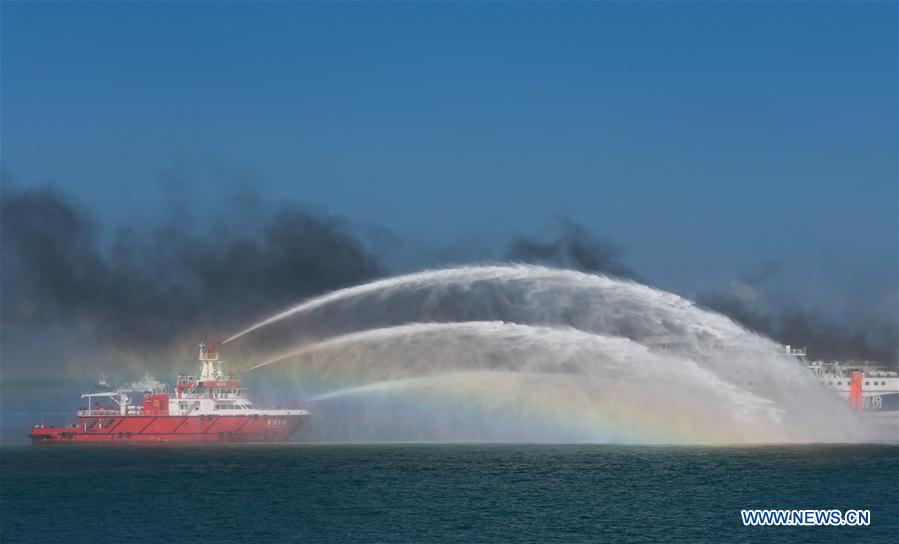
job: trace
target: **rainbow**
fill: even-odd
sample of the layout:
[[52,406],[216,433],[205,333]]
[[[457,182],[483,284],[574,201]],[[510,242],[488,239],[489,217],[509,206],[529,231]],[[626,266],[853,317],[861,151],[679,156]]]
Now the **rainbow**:
[[275,377],[274,385],[307,392],[323,415],[354,409],[339,426],[358,416],[388,427],[393,416],[419,418],[421,433],[437,440],[492,439],[512,441],[726,444],[852,440],[853,424],[843,407],[816,383],[812,375],[773,342],[744,329],[722,315],[702,309],[676,295],[628,281],[560,269],[517,265],[509,266],[475,266],[419,272],[335,291],[299,304],[233,335],[227,342],[286,318],[315,318],[319,329],[330,332],[253,366],[251,372]]
[[[432,441],[469,441],[676,444],[721,444],[781,442],[787,440],[784,430],[769,419],[760,419],[754,412],[737,424],[732,417],[696,404],[673,405],[671,395],[656,399],[626,399],[624,395],[597,394],[589,380],[585,383],[582,377],[549,373],[522,373],[487,371],[466,371],[373,381],[336,364],[323,380],[320,367],[308,367],[297,360],[297,364],[266,368],[266,380],[293,389],[303,388],[310,392],[306,402],[313,413],[329,412],[336,416],[329,424],[339,424],[343,404],[348,402],[363,407],[369,417],[389,428],[391,418],[405,419],[414,415],[428,430],[414,435]],[[348,435],[346,439],[352,441],[359,438]]]

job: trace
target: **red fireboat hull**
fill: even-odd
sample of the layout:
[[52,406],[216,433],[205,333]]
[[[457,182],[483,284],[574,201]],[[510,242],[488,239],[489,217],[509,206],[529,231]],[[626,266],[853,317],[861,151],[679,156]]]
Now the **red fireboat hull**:
[[35,427],[29,435],[34,445],[73,444],[148,444],[171,443],[222,443],[245,442],[284,442],[305,423],[309,415],[262,415],[187,416],[112,416],[101,418],[78,418],[79,423],[69,427]]

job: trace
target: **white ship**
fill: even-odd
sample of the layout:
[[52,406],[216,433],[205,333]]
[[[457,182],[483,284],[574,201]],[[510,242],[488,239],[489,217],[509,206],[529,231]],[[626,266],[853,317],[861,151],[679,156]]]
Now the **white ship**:
[[[806,348],[795,348],[785,345],[786,354],[794,356],[799,364],[807,366],[822,384],[844,399],[853,411],[871,418],[893,418],[888,421],[899,421],[899,374],[894,367],[889,367],[866,361],[808,361]],[[783,389],[777,389],[769,376],[757,375],[751,367],[739,367],[718,364],[716,360],[726,361],[730,353],[727,344],[712,344],[707,346],[708,354],[712,354],[705,363],[716,370],[718,375],[727,381],[753,391],[776,394]],[[653,336],[640,339],[641,343],[648,345],[651,350],[684,354],[691,354],[693,349],[680,338],[672,336]]]
[[[795,348],[785,345],[786,352],[796,357],[809,368],[821,383],[844,399],[855,410],[864,415],[874,417],[899,417],[899,372],[879,364],[867,361],[808,361],[806,348]],[[858,397],[857,401],[852,397]]]
[[[867,414],[886,415],[899,415],[899,373],[876,363],[864,361],[850,361],[846,362],[834,361],[806,361],[808,366],[821,383],[849,402],[851,395],[853,376],[855,372],[860,373],[859,383],[861,390],[862,412]],[[805,350],[792,350],[787,346],[789,351],[805,360]]]

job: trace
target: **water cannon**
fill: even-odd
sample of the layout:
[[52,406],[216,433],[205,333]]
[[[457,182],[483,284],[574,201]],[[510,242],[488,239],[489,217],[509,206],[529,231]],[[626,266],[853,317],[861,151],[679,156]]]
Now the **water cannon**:
[[218,350],[221,344],[207,344],[204,342],[199,343],[200,351],[199,359],[202,361],[218,361]]
[[204,342],[199,344],[199,360],[201,363],[201,371],[199,381],[219,381],[224,379],[224,374],[223,363],[218,356],[218,344],[214,344],[208,345]]

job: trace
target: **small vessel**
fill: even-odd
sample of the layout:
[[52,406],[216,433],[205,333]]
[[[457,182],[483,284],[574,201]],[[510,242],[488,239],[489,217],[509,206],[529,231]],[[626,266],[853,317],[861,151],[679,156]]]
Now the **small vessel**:
[[165,387],[165,384],[155,379],[155,377],[151,376],[148,370],[147,370],[144,377],[140,380],[130,384],[119,390],[125,390],[140,393],[157,390]]
[[114,389],[112,385],[107,379],[105,374],[101,374],[101,375],[98,381],[94,386],[94,389],[98,391],[110,391]]
[[[77,422],[68,426],[47,426],[42,423],[36,424],[28,435],[33,444],[70,444],[81,443],[106,444],[205,443],[252,442],[284,442],[309,419],[309,411],[296,409],[258,409],[247,397],[245,388],[236,374],[225,375],[223,362],[219,358],[216,346],[200,345],[201,372],[198,377],[180,374],[173,392],[169,393],[166,386],[147,375],[144,380],[131,384],[132,388],[83,394],[81,398],[87,402],[76,414]],[[132,404],[129,392],[143,393],[141,404]]]

